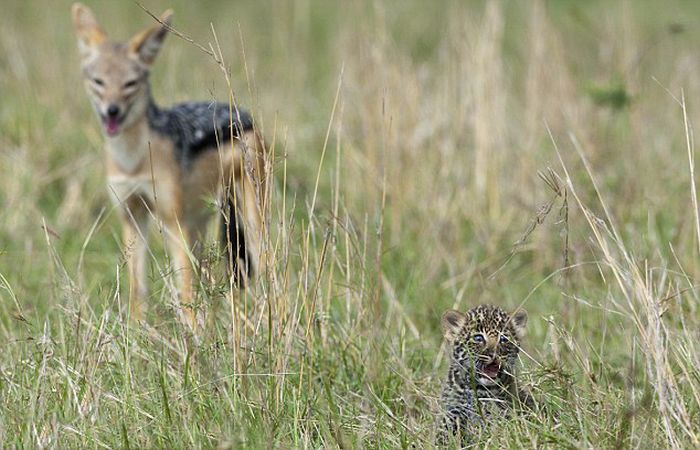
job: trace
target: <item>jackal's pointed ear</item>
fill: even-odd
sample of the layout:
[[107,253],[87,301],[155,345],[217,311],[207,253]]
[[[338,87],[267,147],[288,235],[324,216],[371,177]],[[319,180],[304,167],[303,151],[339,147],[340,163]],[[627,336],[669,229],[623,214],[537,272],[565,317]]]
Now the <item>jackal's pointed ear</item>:
[[78,46],[83,58],[90,56],[101,44],[105,42],[107,38],[106,34],[99,25],[92,11],[87,7],[79,3],[74,3],[72,7],[72,16],[75,30],[78,37]]
[[527,325],[528,317],[527,312],[523,309],[517,309],[511,316],[511,322],[515,330],[516,335],[521,339],[525,334],[526,328],[525,330],[526,323]]
[[154,61],[162,45],[172,21],[173,11],[169,9],[162,14],[159,19],[159,23],[135,35],[129,42],[129,50],[132,55],[137,58],[143,63],[150,66]]
[[461,312],[454,310],[448,310],[443,314],[441,323],[444,337],[450,342],[453,342],[460,333],[466,322],[466,316]]

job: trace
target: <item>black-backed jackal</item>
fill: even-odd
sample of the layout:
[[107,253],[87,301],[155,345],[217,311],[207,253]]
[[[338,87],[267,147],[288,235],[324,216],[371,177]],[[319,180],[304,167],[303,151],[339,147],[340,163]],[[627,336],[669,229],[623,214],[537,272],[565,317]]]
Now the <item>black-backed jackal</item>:
[[147,294],[146,275],[148,225],[154,217],[163,230],[177,280],[181,319],[196,333],[198,318],[193,308],[194,292],[194,271],[190,255],[196,255],[201,248],[208,221],[212,214],[208,199],[218,198],[227,212],[222,231],[228,252],[231,275],[239,284],[259,270],[262,263],[261,246],[266,219],[264,202],[266,190],[265,162],[266,150],[262,137],[255,131],[251,117],[247,112],[216,103],[183,103],[167,109],[158,107],[152,99],[149,81],[149,71],[168,32],[172,11],[166,11],[157,24],[137,34],[127,42],[110,42],[89,8],[76,2],[72,8],[73,23],[77,34],[86,91],[101,123],[106,141],[106,168],[108,189],[112,199],[120,209],[123,226],[123,239],[129,272],[129,305],[132,318],[141,318],[141,303]]

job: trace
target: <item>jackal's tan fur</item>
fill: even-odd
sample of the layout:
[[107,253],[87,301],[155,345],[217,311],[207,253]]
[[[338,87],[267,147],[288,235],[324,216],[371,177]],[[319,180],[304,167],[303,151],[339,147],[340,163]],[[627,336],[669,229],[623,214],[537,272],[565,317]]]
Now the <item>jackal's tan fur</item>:
[[[148,74],[166,35],[173,12],[166,11],[157,24],[139,33],[126,43],[110,42],[89,8],[77,3],[71,8],[81,56],[85,86],[94,109],[101,120],[105,136],[107,184],[111,198],[120,208],[123,227],[123,241],[128,259],[130,312],[133,318],[141,318],[141,303],[147,294],[146,275],[148,224],[154,218],[165,234],[174,270],[177,274],[182,320],[196,332],[198,319],[193,308],[193,261],[190,256],[199,250],[211,212],[207,199],[222,199],[222,204],[231,203],[245,234],[245,264],[239,277],[259,270],[262,262],[261,243],[265,221],[265,145],[260,135],[253,129],[251,120],[241,121],[238,111],[229,112],[228,105],[208,105],[204,103],[190,103],[162,111],[152,102]],[[227,127],[223,130],[216,128],[230,122],[234,129],[238,119],[238,134]],[[188,124],[196,120],[199,128]],[[215,133],[216,142],[209,142]]]

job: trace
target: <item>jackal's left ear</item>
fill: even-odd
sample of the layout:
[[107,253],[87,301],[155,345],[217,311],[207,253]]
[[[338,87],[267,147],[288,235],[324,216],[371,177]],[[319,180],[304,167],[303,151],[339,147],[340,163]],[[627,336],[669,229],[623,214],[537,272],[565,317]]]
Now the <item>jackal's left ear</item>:
[[101,44],[105,42],[107,38],[106,34],[99,25],[92,11],[87,7],[79,3],[74,3],[72,7],[72,16],[75,30],[78,37],[78,45],[82,58],[88,58]]
[[151,65],[154,61],[158,53],[167,34],[172,21],[173,11],[169,9],[162,14],[159,19],[159,23],[137,34],[128,43],[130,53],[146,65]]

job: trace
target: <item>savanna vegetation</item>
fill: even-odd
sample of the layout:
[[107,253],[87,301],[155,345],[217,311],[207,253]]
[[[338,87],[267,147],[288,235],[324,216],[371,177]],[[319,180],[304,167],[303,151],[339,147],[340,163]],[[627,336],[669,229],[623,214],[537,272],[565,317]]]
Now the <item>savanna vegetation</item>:
[[[145,11],[175,10],[174,28],[193,41],[170,35],[151,75],[155,98],[163,105],[191,99],[230,99],[251,110],[272,149],[273,187],[270,194],[269,268],[250,290],[232,295],[223,277],[202,277],[198,290],[210,316],[201,344],[194,346],[176,316],[169,263],[157,230],[151,242],[150,295],[144,324],[128,323],[119,221],[105,189],[101,131],[83,90],[69,0],[4,0],[0,17],[0,340],[0,447],[14,448],[431,448],[445,363],[440,324],[442,311],[488,303],[529,311],[528,333],[521,357],[521,376],[544,410],[540,415],[515,418],[479,438],[478,444],[490,448],[690,448],[700,446],[700,239],[694,129],[700,122],[700,3],[688,0],[558,1],[369,0],[153,1],[87,1],[111,36],[123,40],[154,21]],[[218,253],[212,229],[211,255]]]

